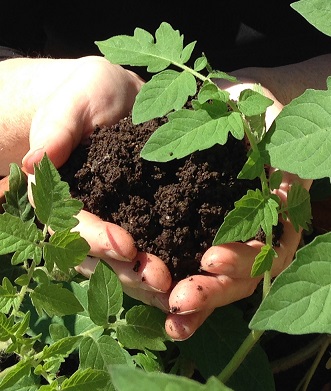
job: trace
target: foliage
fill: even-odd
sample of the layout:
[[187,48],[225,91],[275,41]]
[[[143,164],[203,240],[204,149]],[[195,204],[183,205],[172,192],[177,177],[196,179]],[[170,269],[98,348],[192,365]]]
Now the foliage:
[[[176,391],[180,389],[201,391],[228,390],[244,391],[275,390],[267,356],[257,342],[266,329],[290,334],[317,333],[326,335],[321,350],[326,350],[330,342],[331,324],[330,312],[331,286],[330,233],[322,235],[298,251],[292,264],[270,284],[270,270],[276,256],[272,243],[272,234],[280,216],[291,221],[297,231],[309,228],[311,217],[309,193],[298,183],[292,184],[286,205],[274,192],[281,184],[283,170],[305,178],[317,179],[330,177],[329,133],[331,126],[331,93],[329,80],[325,91],[309,90],[286,106],[266,133],[265,114],[272,101],[261,94],[258,89],[243,91],[237,101],[231,100],[228,93],[216,86],[219,78],[237,81],[225,73],[211,68],[204,54],[190,65],[195,42],[184,45],[184,37],[167,23],[161,23],[154,36],[139,27],[132,36],[118,36],[97,43],[101,51],[111,62],[124,65],[145,66],[154,75],[143,87],[137,97],[133,110],[133,121],[137,123],[167,115],[168,121],[153,134],[141,152],[142,158],[162,162],[183,157],[195,151],[209,148],[215,144],[225,144],[230,136],[240,140],[247,136],[251,147],[238,178],[259,179],[262,185],[235,202],[235,208],[228,214],[214,239],[214,244],[249,240],[261,229],[265,233],[266,241],[252,267],[252,276],[265,275],[263,299],[254,314],[248,316],[240,304],[217,309],[190,339],[181,343],[171,342],[164,329],[165,314],[155,308],[138,303],[123,294],[121,285],[114,272],[101,259],[89,281],[77,274],[74,268],[84,260],[89,251],[88,243],[76,232],[72,232],[83,204],[71,198],[69,190],[46,155],[35,169],[35,182],[32,186],[34,209],[29,201],[24,174],[15,163],[10,166],[10,191],[6,193],[5,213],[0,214],[0,270],[2,281],[0,287],[0,346],[3,362],[15,353],[15,361],[0,373],[0,390],[18,391],[87,390],[108,390],[129,391],[135,389]],[[291,5],[324,34],[331,35],[328,22],[331,11],[328,0],[301,0]],[[192,109],[183,108],[190,96],[196,96]],[[269,177],[263,168],[268,165],[279,168]],[[204,381],[193,381],[196,369]],[[69,373],[64,369],[72,359]]]

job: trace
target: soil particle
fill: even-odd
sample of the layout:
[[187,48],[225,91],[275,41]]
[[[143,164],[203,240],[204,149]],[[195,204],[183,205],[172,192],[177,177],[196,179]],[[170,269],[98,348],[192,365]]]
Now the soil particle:
[[135,272],[138,272],[140,268],[141,264],[142,263],[138,260],[135,264],[133,268],[134,273]]
[[132,234],[138,250],[157,255],[166,263],[173,277],[177,281],[200,272],[200,261],[203,254],[211,245],[214,237],[226,214],[233,209],[233,203],[245,194],[249,188],[254,189],[259,186],[258,182],[238,180],[237,176],[246,160],[246,151],[244,143],[235,139],[230,135],[226,145],[216,145],[208,150],[198,151],[185,158],[173,160],[167,163],[157,163],[144,160],[140,157],[140,151],[151,134],[167,120],[163,118],[149,121],[139,125],[132,125],[131,117],[127,117],[112,127],[97,127],[91,137],[89,146],[79,146],[71,156],[70,160],[60,170],[61,177],[69,183],[72,195],[84,202],[84,208],[105,220],[119,225]]

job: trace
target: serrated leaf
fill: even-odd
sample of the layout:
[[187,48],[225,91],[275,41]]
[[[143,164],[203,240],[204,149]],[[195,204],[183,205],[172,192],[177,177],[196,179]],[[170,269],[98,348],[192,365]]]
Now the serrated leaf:
[[91,319],[88,310],[88,296],[89,280],[85,280],[79,284],[75,282],[71,282],[70,285],[71,289],[75,296],[83,307],[84,311],[78,313],[75,317],[73,327],[76,336],[81,334],[88,335],[94,338],[99,338],[102,333],[103,333],[104,329],[102,326],[97,327],[95,323]]
[[102,391],[109,381],[109,376],[107,372],[99,370],[93,369],[87,369],[83,370],[79,369],[68,379],[64,380],[61,386],[61,391],[91,391],[91,389],[96,391],[98,390]]
[[235,202],[235,208],[226,216],[222,225],[214,238],[213,245],[217,245],[230,242],[241,241],[246,241],[255,236],[261,226],[266,235],[272,234],[272,226],[277,225],[278,219],[278,202],[271,197],[265,198],[260,190],[256,189],[255,191],[249,190],[240,200]]
[[161,117],[173,110],[177,110],[183,107],[189,96],[193,96],[196,92],[196,81],[194,76],[187,71],[179,72],[172,70],[166,70],[152,77],[148,82],[144,84],[137,96],[133,107],[132,118],[134,124],[145,122],[153,118]]
[[169,122],[163,125],[155,131],[146,143],[141,152],[141,157],[147,160],[162,162],[166,162],[175,159],[179,159],[186,156],[195,151],[207,149],[216,144],[225,144],[227,140],[229,131],[237,138],[244,137],[244,131],[242,121],[239,113],[229,113],[219,118],[213,118],[204,110],[187,110],[183,109],[169,114]]
[[72,268],[80,264],[86,257],[90,249],[90,247],[85,239],[81,237],[78,232],[70,232],[70,228],[65,230],[55,232],[51,237],[48,243],[45,243],[44,252],[44,257],[46,261],[50,261],[56,264],[58,268],[65,273],[69,273],[69,268]]
[[36,225],[28,222],[24,222],[18,217],[12,215],[7,213],[0,214],[0,240],[1,244],[0,251],[0,255],[5,254],[14,253],[12,260],[12,264],[18,264],[23,262],[28,259],[34,259],[38,265],[41,259],[41,249],[37,243],[43,239],[42,232],[38,229]]
[[12,316],[8,317],[5,314],[1,313],[0,314],[0,341],[2,341],[4,342],[10,339],[14,333],[14,319]]
[[330,282],[331,268],[331,232],[317,237],[309,244],[298,251],[295,259],[290,266],[275,279],[269,293],[263,301],[256,313],[251,320],[250,327],[256,330],[275,330],[290,334],[331,333],[331,286]]
[[270,270],[272,266],[273,260],[277,255],[276,251],[268,244],[265,244],[261,249],[254,261],[251,272],[251,277],[257,277],[261,275],[265,272]]
[[265,113],[266,109],[273,104],[272,100],[255,91],[250,89],[246,89],[240,93],[240,96],[238,102],[238,107],[244,115],[249,117],[259,115]]
[[24,377],[28,376],[30,372],[31,366],[32,365],[28,362],[19,361],[18,363],[10,367],[5,369],[0,375],[0,390],[7,390],[11,387],[15,385],[17,383]]
[[264,161],[262,156],[259,150],[257,149],[252,149],[248,151],[248,156],[247,160],[238,175],[238,179],[247,179],[252,180],[260,176],[262,173],[264,169]]
[[83,310],[83,308],[77,299],[72,292],[58,284],[42,284],[37,286],[34,291],[30,295],[31,299],[39,314],[43,310],[51,317],[55,315],[60,316],[75,314]]
[[306,90],[303,94],[284,107],[272,126],[261,143],[265,149],[269,163],[273,167],[299,175],[301,178],[316,179],[330,176],[331,168],[331,91]]
[[95,42],[101,52],[110,62],[123,65],[142,66],[147,66],[148,71],[154,73],[159,72],[165,69],[172,63],[182,64],[188,57],[189,52],[192,52],[194,43],[190,44],[189,48],[186,47],[183,54],[183,37],[178,30],[174,30],[169,23],[163,22],[155,33],[155,38],[148,32],[140,28],[136,28],[133,36],[129,36],[121,35],[112,37],[104,41]]
[[326,35],[331,36],[330,16],[331,12],[331,3],[327,0],[300,0],[289,5],[299,13],[311,24],[320,31]]
[[28,199],[27,186],[27,182],[25,176],[20,168],[17,164],[13,163],[10,165],[9,186],[9,191],[5,192],[6,201],[3,205],[4,210],[8,213],[15,216],[20,218],[23,221],[32,221],[34,217],[33,209]]
[[6,388],[6,391],[42,391],[36,383],[36,378],[30,374],[30,375],[25,376],[20,378],[15,384],[11,386]]
[[91,318],[95,324],[102,326],[108,326],[109,317],[117,315],[122,307],[123,297],[123,293],[120,281],[114,272],[104,262],[99,262],[96,267],[95,270],[90,279],[88,294],[88,310]]
[[142,368],[147,372],[153,372],[158,371],[156,372],[161,372],[164,370],[163,369],[160,363],[155,359],[157,357],[153,357],[147,353],[139,353],[133,356],[134,361],[138,366]]
[[52,358],[55,358],[55,356],[67,357],[71,352],[73,352],[83,338],[82,336],[69,336],[59,340],[48,346],[45,346],[42,353],[42,359],[44,360]]
[[14,303],[20,300],[17,294],[17,288],[13,286],[10,280],[6,277],[3,278],[2,286],[0,286],[0,312],[6,314],[8,314],[13,306],[16,304]]
[[[231,391],[231,389],[227,387],[215,378],[210,379],[205,385],[183,376],[178,376],[164,373],[154,372],[145,372],[140,369],[129,368],[129,367],[122,365],[111,366],[110,372],[112,379],[117,391],[134,391],[138,390],[151,391],[179,391],[183,390],[188,391]],[[133,382],[132,379],[136,379]]]
[[[219,100],[223,102],[228,102],[229,98],[230,95],[228,91],[222,90],[218,88],[215,84],[208,82],[204,82],[204,83],[199,92],[198,96],[198,100],[200,103],[204,103],[210,100]],[[227,110],[227,105],[226,108]]]
[[108,370],[109,366],[113,364],[126,364],[134,366],[132,359],[126,350],[123,349],[115,339],[108,335],[104,335],[96,340],[90,337],[86,337],[81,343],[79,348],[80,364],[80,368],[85,369],[90,368],[104,370]]
[[140,306],[136,306],[130,309],[126,314],[126,325],[119,325],[117,329],[117,335],[118,339],[125,347],[129,348],[142,350],[146,349],[155,350],[165,350],[166,348],[164,342],[169,339],[164,329],[165,316],[159,309],[142,305]]
[[308,230],[309,226],[307,226],[311,223],[312,215],[310,197],[309,192],[298,183],[293,183],[291,186],[287,196],[287,208],[288,214],[292,224],[297,232],[299,231],[299,227]]
[[53,229],[54,231],[73,227],[78,224],[78,220],[74,217],[82,209],[83,203],[80,201],[72,198],[69,189],[69,185],[61,180],[60,176],[55,167],[45,154],[38,166],[35,166],[35,184],[32,184],[32,190],[35,207],[35,212],[40,222]]

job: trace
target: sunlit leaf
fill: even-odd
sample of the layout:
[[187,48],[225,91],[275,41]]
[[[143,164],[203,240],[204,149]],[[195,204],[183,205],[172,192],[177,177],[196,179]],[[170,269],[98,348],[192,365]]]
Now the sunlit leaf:
[[275,330],[291,334],[327,333],[331,333],[331,285],[330,281],[331,271],[331,232],[318,237],[312,242],[298,251],[295,259],[289,267],[276,278],[269,293],[254,316],[250,324],[251,328],[259,330]]

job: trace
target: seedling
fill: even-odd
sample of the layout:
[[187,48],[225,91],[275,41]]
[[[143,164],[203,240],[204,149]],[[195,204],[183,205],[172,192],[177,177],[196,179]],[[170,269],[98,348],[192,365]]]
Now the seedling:
[[[124,65],[144,66],[155,75],[143,87],[133,108],[133,121],[137,123],[168,114],[168,121],[149,139],[141,153],[142,158],[161,162],[179,158],[198,150],[227,142],[229,132],[239,140],[248,139],[250,146],[245,164],[238,177],[249,179],[260,178],[261,189],[250,190],[227,216],[214,239],[214,244],[249,240],[260,228],[265,232],[266,241],[252,268],[252,276],[264,275],[264,291],[262,303],[250,321],[251,332],[246,339],[247,326],[238,307],[229,306],[216,310],[190,339],[180,344],[170,342],[163,329],[165,315],[155,308],[139,305],[123,295],[120,283],[110,268],[100,261],[89,282],[76,274],[74,269],[87,255],[90,246],[73,229],[82,204],[70,197],[68,186],[63,182],[46,155],[35,169],[36,184],[32,186],[35,209],[29,203],[23,174],[15,163],[11,166],[10,190],[6,195],[5,213],[0,215],[0,253],[2,280],[0,288],[0,335],[1,349],[5,358],[13,352],[19,360],[0,373],[0,390],[42,390],[107,390],[128,391],[140,388],[148,391],[184,389],[190,391],[231,390],[223,383],[230,384],[232,390],[242,389],[243,382],[246,390],[274,390],[269,363],[257,346],[252,353],[255,362],[238,367],[266,329],[290,334],[321,333],[315,344],[316,360],[299,388],[305,390],[320,359],[330,344],[331,324],[331,261],[331,234],[326,233],[298,251],[292,264],[271,283],[270,270],[276,254],[272,244],[272,231],[279,218],[290,219],[296,230],[308,227],[311,219],[309,193],[296,182],[290,189],[286,206],[273,192],[282,182],[282,171],[287,171],[309,179],[330,178],[331,162],[328,145],[331,125],[331,93],[329,80],[325,91],[309,90],[286,106],[267,133],[265,125],[265,112],[272,102],[256,90],[244,90],[237,101],[232,101],[227,92],[219,89],[216,82],[220,77],[236,81],[225,73],[213,70],[204,55],[189,65],[195,42],[184,46],[184,37],[167,23],[162,23],[154,36],[141,29],[136,29],[133,37],[118,36],[97,44],[109,61]],[[302,0],[291,5],[326,34],[331,35],[328,22],[331,10],[328,0]],[[79,353],[79,359],[71,374],[61,374],[62,365],[72,352]],[[204,384],[191,380],[192,361],[206,380]],[[203,83],[191,110],[182,108],[189,97],[197,94],[197,81]],[[270,176],[264,167],[278,167]],[[48,230],[56,232],[49,238]],[[177,348],[181,353],[174,359]]]

